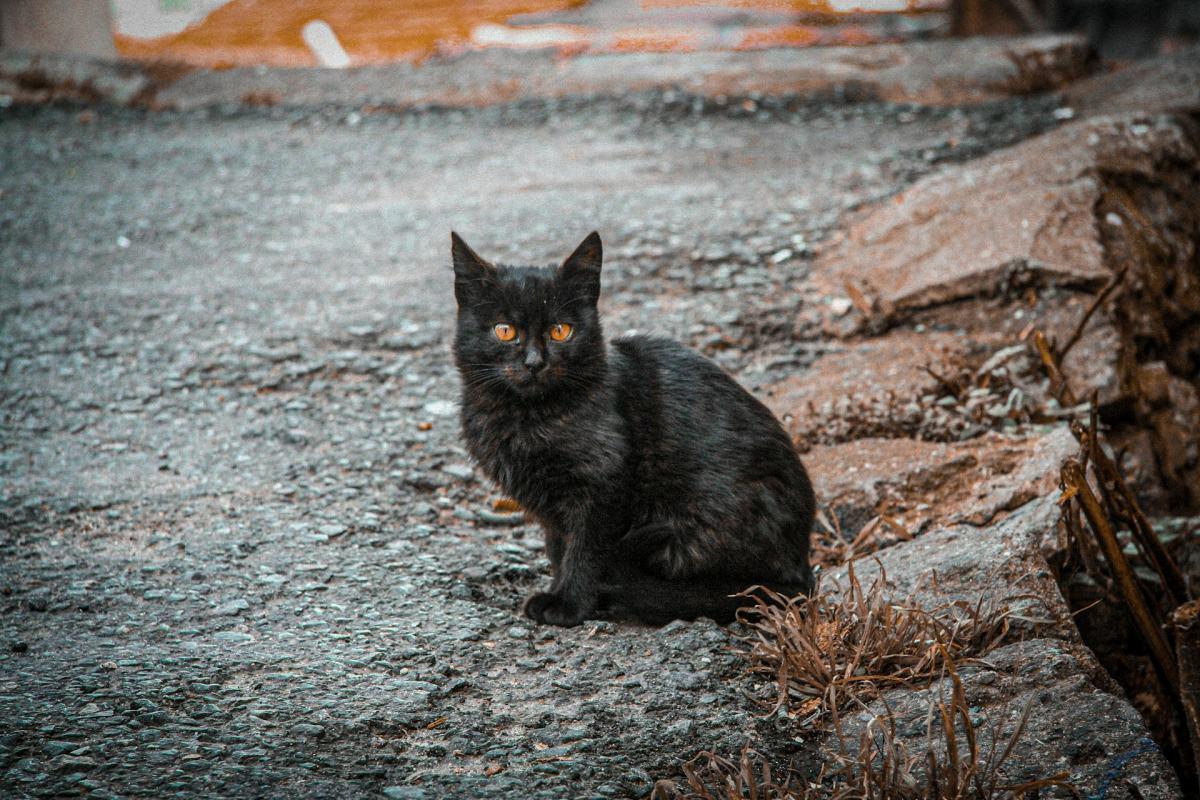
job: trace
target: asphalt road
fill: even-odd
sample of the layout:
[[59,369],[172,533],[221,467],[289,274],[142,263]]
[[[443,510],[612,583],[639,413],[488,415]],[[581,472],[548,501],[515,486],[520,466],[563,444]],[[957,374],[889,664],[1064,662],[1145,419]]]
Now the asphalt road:
[[447,234],[455,228],[485,257],[542,264],[563,257],[593,228],[607,245],[604,309],[610,333],[633,328],[674,336],[713,355],[751,387],[804,368],[825,344],[816,321],[823,298],[807,282],[811,254],[853,207],[891,194],[941,161],[968,157],[1053,125],[1051,101],[1015,101],[961,112],[879,105],[778,107],[740,98],[719,106],[672,93],[627,98],[381,115],[332,110],[165,114],[50,108],[0,110],[0,720],[0,786],[6,796],[140,796],[637,797],[703,747],[734,753],[752,734],[785,754],[805,747],[758,718],[728,631],[705,622],[654,629],[606,621],[568,630],[535,627],[516,613],[521,597],[548,578],[536,526],[495,526],[479,516],[495,492],[476,478],[458,439]]

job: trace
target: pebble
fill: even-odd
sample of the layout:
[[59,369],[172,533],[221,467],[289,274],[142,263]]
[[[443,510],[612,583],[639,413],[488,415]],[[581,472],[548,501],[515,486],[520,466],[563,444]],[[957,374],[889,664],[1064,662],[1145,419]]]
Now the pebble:
[[215,613],[219,615],[236,615],[245,610],[250,609],[250,604],[245,598],[237,598],[228,601],[220,605],[215,609]]
[[689,735],[692,729],[692,720],[680,720],[669,725],[666,729],[666,733],[671,736],[675,736],[684,737]]
[[425,800],[428,796],[425,790],[420,787],[390,786],[383,789],[383,795],[390,800]]
[[508,527],[524,524],[526,520],[525,516],[523,512],[513,513],[499,513],[491,511],[487,509],[480,508],[475,510],[473,513],[479,520],[490,525]]
[[694,690],[703,686],[707,681],[706,676],[693,672],[683,672],[681,673],[668,673],[668,679],[671,685],[677,688],[687,690]]
[[438,400],[427,403],[423,407],[423,411],[430,416],[439,417],[452,417],[458,414],[459,407],[458,403],[445,400]]
[[466,464],[457,463],[445,465],[441,468],[443,472],[462,481],[468,481],[473,479],[475,475],[475,471],[470,465]]

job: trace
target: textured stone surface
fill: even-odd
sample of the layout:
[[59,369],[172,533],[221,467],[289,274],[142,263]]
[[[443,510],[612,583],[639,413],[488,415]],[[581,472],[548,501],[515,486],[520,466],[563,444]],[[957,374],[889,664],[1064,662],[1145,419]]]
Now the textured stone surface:
[[1200,109],[1200,46],[1192,46],[1171,54],[1130,64],[1113,73],[1105,73],[1081,80],[1067,88],[1064,93],[1067,103],[1079,113],[1105,115],[1136,112],[1194,112]]
[[[966,526],[931,531],[915,541],[883,551],[878,566],[868,561],[858,563],[858,579],[869,581],[881,565],[899,597],[911,593],[926,608],[949,600],[971,603],[1007,602],[1029,618],[1043,621],[1026,629],[1023,642],[1003,646],[960,672],[984,755],[999,741],[1002,750],[1027,705],[1030,709],[1029,721],[1003,773],[1012,781],[1033,780],[1064,771],[1083,796],[1103,796],[1110,784],[1130,780],[1146,798],[1177,798],[1183,796],[1177,778],[1162,753],[1148,737],[1141,719],[1080,640],[1069,610],[1039,551],[1039,544],[1050,535],[1059,517],[1055,494],[1049,494],[1025,505],[999,523],[982,528]],[[871,717],[889,707],[897,718],[897,731],[911,752],[923,753],[930,702],[951,697],[948,678],[923,691],[890,690],[867,711],[847,715],[845,732],[854,738]]]
[[963,337],[942,333],[917,334],[909,331],[898,331],[889,336],[855,342],[821,357],[806,371],[783,380],[767,389],[767,405],[795,432],[811,426],[819,415],[835,412],[841,406],[867,404],[894,398],[904,404],[937,390],[938,382],[924,367],[945,371],[945,364],[964,355],[968,342]]
[[1096,209],[1104,191],[1101,173],[1112,172],[1152,177],[1171,164],[1195,159],[1194,147],[1179,122],[1166,118],[1148,120],[1133,116],[1077,122],[1012,148],[927,178],[867,215],[851,227],[843,243],[824,252],[819,270],[834,293],[849,281],[886,308],[913,309],[998,291],[1012,283],[1028,280],[1087,286],[1101,285],[1113,272],[1106,262]]
[[847,528],[851,536],[875,515],[884,514],[915,535],[932,524],[963,523],[982,525],[1030,501],[1056,491],[1062,460],[1078,452],[1078,445],[1064,425],[1047,430],[1011,435],[991,433],[962,442],[948,443],[919,441],[907,438],[885,439],[860,439],[846,443],[814,447],[805,456],[805,461],[820,500]]

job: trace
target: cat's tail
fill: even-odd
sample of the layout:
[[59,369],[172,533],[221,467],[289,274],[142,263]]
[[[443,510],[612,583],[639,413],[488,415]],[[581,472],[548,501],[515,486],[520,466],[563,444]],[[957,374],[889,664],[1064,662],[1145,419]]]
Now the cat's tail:
[[[677,619],[690,620],[706,616],[721,624],[732,622],[740,608],[754,604],[755,600],[739,594],[750,588],[750,583],[739,583],[709,579],[669,580],[641,571],[622,576],[617,582],[606,584],[602,590],[602,600],[615,610],[631,613],[644,622],[654,625],[665,624]],[[808,582],[784,583],[767,583],[772,591],[788,597],[809,593],[811,587]]]

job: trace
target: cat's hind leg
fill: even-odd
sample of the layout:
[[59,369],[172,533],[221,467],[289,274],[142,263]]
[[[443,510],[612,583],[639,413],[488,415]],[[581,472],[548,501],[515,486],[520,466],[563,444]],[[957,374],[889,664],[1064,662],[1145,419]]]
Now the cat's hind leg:
[[810,593],[813,588],[812,574],[808,569],[796,569],[791,559],[781,558],[778,552],[765,553],[753,558],[731,559],[716,535],[700,526],[687,526],[665,522],[654,522],[633,528],[616,543],[617,556],[603,585],[602,600],[612,608],[628,611],[649,624],[661,624],[676,619],[708,617],[720,622],[732,621],[738,609],[753,602],[750,598],[734,596],[754,586],[764,586],[781,595],[790,597]]
[[703,536],[692,530],[676,524],[657,521],[631,528],[616,544],[618,560],[633,568],[658,573],[671,580],[710,571],[714,565],[709,562],[715,549],[707,546]]

